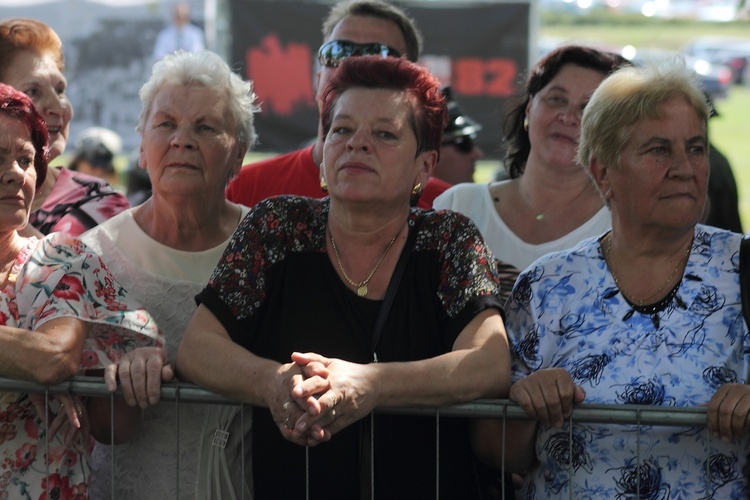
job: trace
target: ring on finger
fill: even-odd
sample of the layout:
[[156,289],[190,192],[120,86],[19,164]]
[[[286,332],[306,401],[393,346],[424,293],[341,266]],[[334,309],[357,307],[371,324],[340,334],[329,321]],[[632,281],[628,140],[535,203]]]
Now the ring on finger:
[[331,417],[334,417],[335,419],[336,413],[336,412],[335,408],[332,408],[330,412]]
[[285,419],[284,424],[285,428],[289,429],[290,430],[294,428],[293,422],[291,422],[292,417],[290,416],[289,416]]
[[282,410],[284,411],[288,411],[292,404],[291,402],[287,401],[282,406]]

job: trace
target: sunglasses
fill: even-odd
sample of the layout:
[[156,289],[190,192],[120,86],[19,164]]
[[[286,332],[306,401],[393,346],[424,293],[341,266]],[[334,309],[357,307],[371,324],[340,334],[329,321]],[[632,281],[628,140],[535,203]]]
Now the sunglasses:
[[473,150],[475,146],[473,138],[469,134],[464,136],[460,136],[443,142],[443,145],[452,145],[456,147],[460,152],[467,154]]
[[318,52],[318,59],[321,66],[332,68],[336,68],[343,59],[354,56],[372,56],[393,57],[398,58],[402,56],[399,52],[385,44],[374,43],[360,44],[343,40],[334,40],[321,46]]

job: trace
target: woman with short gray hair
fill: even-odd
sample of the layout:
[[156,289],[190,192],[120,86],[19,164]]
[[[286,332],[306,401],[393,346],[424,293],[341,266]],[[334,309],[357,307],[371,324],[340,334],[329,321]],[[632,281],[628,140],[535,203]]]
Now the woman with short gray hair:
[[[109,428],[92,430],[99,441],[95,447],[92,498],[109,498],[114,490],[116,498],[230,498],[243,495],[249,499],[250,489],[244,482],[245,472],[230,465],[240,462],[239,450],[232,447],[233,440],[241,440],[240,430],[231,432],[225,458],[224,449],[210,444],[216,431],[225,432],[238,407],[179,404],[179,422],[173,405],[154,405],[159,399],[161,382],[173,379],[172,361],[186,326],[196,307],[193,297],[204,287],[236,227],[249,209],[225,200],[226,183],[240,170],[245,153],[256,139],[252,121],[256,110],[251,82],[241,80],[217,54],[206,51],[197,53],[176,52],[155,63],[151,77],[141,89],[142,111],[137,129],[141,136],[139,166],[148,172],[153,188],[152,198],[85,234],[83,239],[107,258],[116,276],[123,279],[156,318],[167,339],[166,349],[140,349],[108,368],[104,376],[111,391],[116,390],[118,378],[127,402],[115,410],[115,435],[111,437]],[[230,462],[218,477],[209,466],[201,468],[205,473],[198,479],[199,461],[204,459],[218,467]],[[109,415],[109,401],[99,409]],[[114,471],[109,469],[114,452]],[[249,429],[250,415],[243,419]]]

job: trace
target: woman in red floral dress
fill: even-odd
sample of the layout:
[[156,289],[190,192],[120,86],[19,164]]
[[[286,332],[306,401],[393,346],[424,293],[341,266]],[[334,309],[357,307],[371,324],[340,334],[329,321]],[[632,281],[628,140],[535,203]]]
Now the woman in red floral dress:
[[[0,83],[0,375],[51,386],[88,369],[101,369],[135,347],[161,344],[160,334],[151,316],[131,299],[104,266],[100,258],[78,240],[58,232],[43,239],[22,237],[18,232],[27,225],[35,191],[44,181],[47,171],[48,134],[43,120],[27,95]],[[84,400],[70,395],[52,396],[46,402],[44,396],[17,392],[0,392],[0,498],[86,498],[90,473],[89,459],[92,443]]]

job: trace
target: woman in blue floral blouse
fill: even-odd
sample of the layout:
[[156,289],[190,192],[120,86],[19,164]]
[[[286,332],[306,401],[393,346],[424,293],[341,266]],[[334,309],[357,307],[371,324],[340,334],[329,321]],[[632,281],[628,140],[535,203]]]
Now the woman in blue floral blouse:
[[[507,322],[513,357],[511,398],[538,421],[508,424],[509,446],[505,463],[522,470],[531,465],[525,484],[525,498],[746,498],[745,470],[750,440],[746,431],[750,412],[750,338],[742,314],[737,267],[741,235],[698,224],[706,203],[708,174],[707,103],[691,72],[677,59],[638,68],[623,68],[602,82],[584,111],[579,156],[612,212],[612,230],[569,250],[544,256],[529,267],[518,279],[509,301]],[[701,428],[573,423],[571,430],[567,420],[573,403],[594,403],[692,407],[707,405],[710,436]],[[500,452],[486,433],[476,447],[486,458],[500,464]]]
[[[377,498],[435,498],[438,483],[441,498],[474,498],[478,497],[466,419],[440,419],[439,463],[437,459],[435,418],[374,415],[374,485],[369,485],[368,442],[371,436],[367,416],[376,406],[423,405],[434,406],[505,394],[509,383],[509,355],[498,296],[498,279],[491,255],[474,225],[461,214],[410,209],[410,198],[418,195],[436,163],[447,112],[438,81],[423,68],[402,58],[354,57],[343,60],[330,82],[322,110],[325,140],[321,181],[330,192],[330,198],[275,197],[258,204],[241,223],[208,284],[198,297],[201,303],[179,346],[177,372],[211,389],[265,407],[253,411],[253,498],[303,498],[308,485],[310,498],[357,498],[372,487]],[[393,273],[403,253],[405,268],[380,335],[374,329]]]

